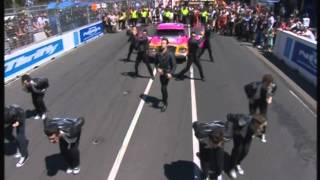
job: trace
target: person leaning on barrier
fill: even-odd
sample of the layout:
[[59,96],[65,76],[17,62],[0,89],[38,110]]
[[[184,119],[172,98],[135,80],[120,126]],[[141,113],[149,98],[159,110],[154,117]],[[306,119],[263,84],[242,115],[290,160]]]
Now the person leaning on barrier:
[[59,143],[59,146],[61,154],[68,165],[66,172],[68,174],[78,174],[80,171],[80,158],[79,145],[82,128],[86,120],[82,117],[77,118],[58,118],[46,119],[44,122],[44,132],[48,138],[50,142],[54,144]]
[[170,80],[172,78],[176,68],[176,61],[174,53],[170,50],[168,48],[169,41],[166,37],[161,40],[161,47],[160,51],[156,55],[156,62],[157,71],[159,74],[161,86],[162,99],[161,104],[161,112],[163,112],[167,109],[168,103],[168,96],[167,87]]
[[265,116],[258,114],[249,115],[245,114],[233,114],[229,113],[227,116],[226,129],[226,135],[232,137],[234,145],[231,154],[231,158],[229,175],[233,178],[237,178],[237,173],[244,176],[244,171],[240,164],[248,154],[251,144],[253,135],[258,136],[262,134],[263,130],[267,123]]
[[43,121],[46,117],[46,113],[47,109],[46,107],[43,99],[46,91],[49,86],[49,83],[47,78],[31,78],[31,76],[27,74],[23,74],[21,78],[23,88],[26,92],[31,93],[33,105],[34,105],[36,114],[35,119],[40,119],[40,116]]
[[[257,113],[258,109],[260,114],[266,117],[267,113],[268,105],[272,103],[272,98],[277,90],[277,86],[274,82],[273,78],[271,74],[265,74],[262,79],[262,81],[251,82],[251,83],[245,85],[244,88],[246,95],[249,100],[249,112],[251,115]],[[260,137],[262,142],[266,143],[266,134],[265,136],[266,130],[266,125],[262,134]]]
[[[20,158],[16,165],[16,167],[21,167],[24,165],[28,158],[28,148],[27,150],[28,140],[26,139],[25,132],[25,112],[20,106],[13,104],[13,105],[5,107],[4,118],[5,136],[4,138],[8,140],[11,143],[16,143],[17,145],[17,153],[13,156],[16,158]],[[16,130],[16,137],[14,137],[12,133],[13,133],[14,127]]]

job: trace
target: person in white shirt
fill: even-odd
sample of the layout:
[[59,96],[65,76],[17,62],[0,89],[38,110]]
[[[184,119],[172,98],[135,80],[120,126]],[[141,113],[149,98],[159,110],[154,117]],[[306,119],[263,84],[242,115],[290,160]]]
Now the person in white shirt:
[[303,23],[304,27],[309,28],[310,23],[310,19],[308,13],[305,13],[304,17],[303,18]]
[[273,27],[274,23],[275,23],[274,14],[275,13],[271,12],[269,17],[268,20],[268,27]]

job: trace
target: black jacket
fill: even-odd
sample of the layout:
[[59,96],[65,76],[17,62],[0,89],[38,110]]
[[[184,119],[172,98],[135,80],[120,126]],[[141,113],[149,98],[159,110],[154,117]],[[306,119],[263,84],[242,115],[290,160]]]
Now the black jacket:
[[200,41],[195,39],[196,38],[191,37],[188,41],[188,55],[191,56],[189,55],[194,55],[198,54],[200,45]]
[[48,134],[52,129],[56,129],[62,134],[62,138],[65,140],[69,143],[73,143],[79,139],[82,127],[83,126],[85,121],[84,118],[80,117],[78,118],[56,118],[48,119],[44,121],[44,128],[45,134]]
[[10,107],[5,107],[5,119],[4,121],[5,127],[11,126],[14,123],[18,121],[20,125],[24,124],[25,122],[25,112],[20,106],[13,104],[15,105],[8,106]]
[[240,136],[243,138],[251,138],[254,133],[254,132],[253,128],[251,124],[252,120],[252,116],[243,114],[231,114],[231,113],[227,115],[226,131],[225,136],[231,138],[235,136]]
[[147,51],[149,48],[149,42],[147,37],[145,36],[141,36],[136,39],[136,44],[137,42],[136,47],[138,52],[147,52]]
[[258,100],[258,99],[266,101],[266,98],[269,96],[274,96],[275,93],[277,89],[277,85],[274,83],[271,84],[268,89],[264,90],[262,87],[262,82],[260,81],[255,81],[257,82],[252,82],[248,84],[245,85],[244,88],[247,98],[251,99]]
[[166,73],[174,74],[176,67],[176,61],[174,53],[168,49],[166,49],[168,50],[164,53],[161,52],[157,53],[156,58],[156,66],[159,68],[163,69],[165,72]]

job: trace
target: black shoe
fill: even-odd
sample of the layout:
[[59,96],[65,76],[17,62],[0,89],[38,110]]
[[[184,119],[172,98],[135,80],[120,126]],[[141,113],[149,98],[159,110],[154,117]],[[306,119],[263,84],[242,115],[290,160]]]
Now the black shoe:
[[205,81],[205,77],[202,77],[201,80],[202,81],[204,82]]
[[211,59],[211,62],[214,62],[214,59]]
[[151,79],[154,80],[155,80],[155,76],[151,76]]

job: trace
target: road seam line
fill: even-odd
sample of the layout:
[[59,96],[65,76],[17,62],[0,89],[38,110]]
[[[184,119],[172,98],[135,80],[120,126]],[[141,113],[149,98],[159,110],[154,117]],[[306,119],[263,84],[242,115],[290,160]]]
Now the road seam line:
[[[132,120],[128,130],[126,134],[120,149],[114,162],[111,170],[108,176],[107,180],[115,180],[116,177],[120,167],[122,161],[128,146],[134,130],[137,123],[140,115],[142,111],[143,107],[145,103],[144,99],[141,99],[137,109]],[[152,85],[153,81],[152,79],[149,79],[149,81],[144,92],[145,95],[148,95]],[[153,73],[155,76],[156,74],[156,68],[154,68]]]
[[317,117],[315,113],[300,99],[293,91],[289,90],[290,93],[302,104],[305,108],[309,110],[314,117]]

